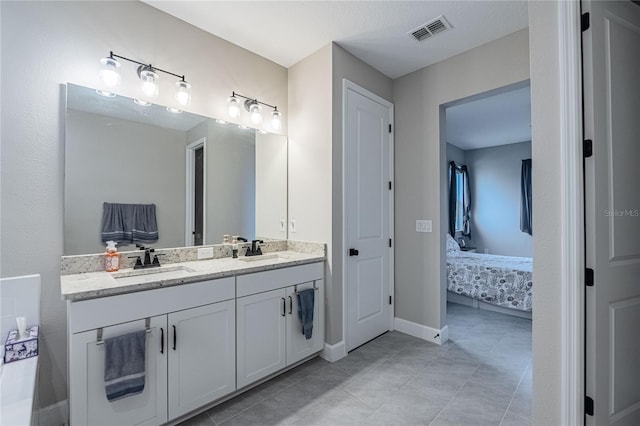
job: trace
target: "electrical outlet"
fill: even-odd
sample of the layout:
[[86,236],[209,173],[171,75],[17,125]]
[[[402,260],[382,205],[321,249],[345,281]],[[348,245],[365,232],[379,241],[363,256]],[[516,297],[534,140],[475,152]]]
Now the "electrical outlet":
[[485,248],[484,251],[485,254],[489,254],[489,249],[487,248]]
[[199,248],[197,252],[197,259],[200,260],[205,259],[209,259],[213,258],[213,247],[206,247],[204,248]]
[[295,218],[291,218],[290,223],[290,231],[293,233],[297,232],[296,224],[296,220]]
[[425,232],[429,233],[432,232],[432,220],[416,220],[416,232]]

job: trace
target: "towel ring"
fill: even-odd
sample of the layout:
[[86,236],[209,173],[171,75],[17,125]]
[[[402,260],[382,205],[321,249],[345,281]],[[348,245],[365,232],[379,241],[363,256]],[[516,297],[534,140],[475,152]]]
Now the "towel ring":
[[[102,345],[104,344],[104,340],[102,339],[103,335],[103,329],[102,327],[97,329],[97,338],[96,345]],[[145,330],[147,334],[151,333],[150,318],[151,317],[147,317],[146,319],[145,317]]]

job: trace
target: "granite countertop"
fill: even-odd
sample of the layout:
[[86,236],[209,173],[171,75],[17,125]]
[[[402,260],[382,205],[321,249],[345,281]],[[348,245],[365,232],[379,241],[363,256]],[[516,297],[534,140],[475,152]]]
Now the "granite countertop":
[[293,251],[280,251],[253,257],[248,261],[241,258],[234,259],[229,257],[224,258],[166,264],[158,268],[136,270],[130,269],[122,269],[116,273],[100,272],[81,273],[61,276],[61,295],[63,300],[77,301],[158,288],[238,275],[258,272],[317,262],[325,260],[325,255],[304,253]]

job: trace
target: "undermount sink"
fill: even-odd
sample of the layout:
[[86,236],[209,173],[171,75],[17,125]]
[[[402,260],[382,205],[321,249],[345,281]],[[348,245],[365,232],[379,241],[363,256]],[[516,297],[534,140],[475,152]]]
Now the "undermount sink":
[[274,259],[288,259],[291,257],[288,255],[277,253],[269,253],[267,254],[260,255],[254,256],[243,256],[238,258],[238,260],[246,262],[251,262],[263,260]]
[[136,277],[153,275],[154,278],[162,279],[171,278],[177,278],[196,272],[192,269],[184,266],[180,266],[165,266],[119,272],[111,273],[112,277],[119,281],[121,281],[127,278],[136,278]]

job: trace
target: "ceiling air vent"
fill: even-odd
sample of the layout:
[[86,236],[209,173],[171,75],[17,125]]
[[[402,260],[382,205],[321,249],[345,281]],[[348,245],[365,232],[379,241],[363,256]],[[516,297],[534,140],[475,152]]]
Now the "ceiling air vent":
[[438,17],[414,29],[407,34],[418,42],[423,41],[434,36],[435,35],[452,28],[451,26],[443,15]]

